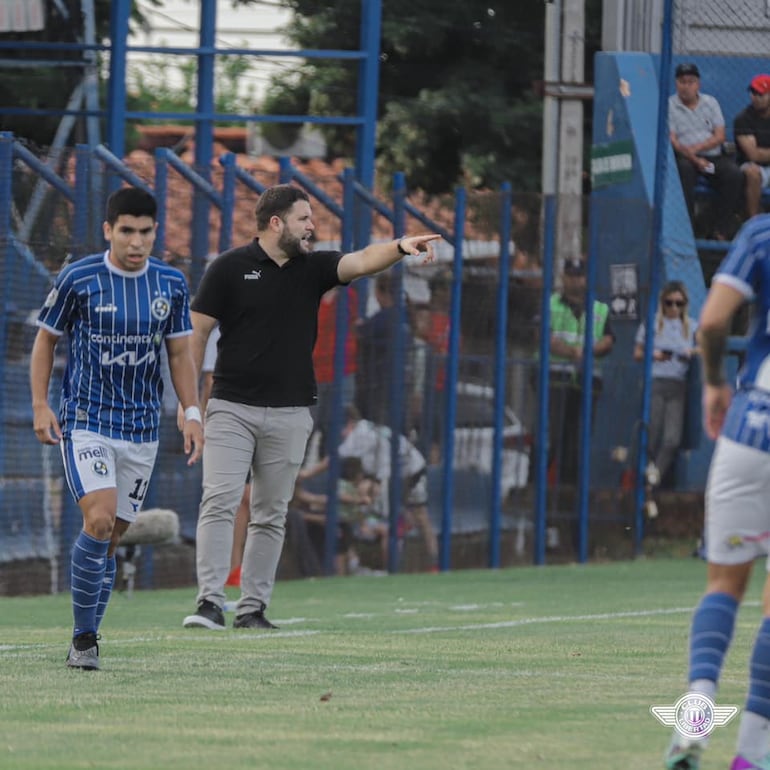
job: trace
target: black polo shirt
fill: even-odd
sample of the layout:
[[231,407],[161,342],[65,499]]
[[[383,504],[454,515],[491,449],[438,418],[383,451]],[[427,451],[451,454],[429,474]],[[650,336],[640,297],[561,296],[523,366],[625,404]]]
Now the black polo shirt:
[[[736,139],[742,135],[754,135],[758,148],[766,148],[770,147],[770,118],[764,118],[757,114],[753,105],[749,105],[736,116],[734,120],[734,135]],[[740,145],[737,145],[737,161],[740,165],[748,160],[740,149]]]
[[319,251],[291,259],[280,267],[266,254],[255,239],[251,244],[228,251],[215,259],[206,270],[191,306],[193,310],[218,319],[221,331],[211,397],[249,405],[279,407],[314,405],[317,399],[312,354],[317,335],[317,321],[320,299],[325,292],[339,284],[337,265],[342,254],[335,251]]

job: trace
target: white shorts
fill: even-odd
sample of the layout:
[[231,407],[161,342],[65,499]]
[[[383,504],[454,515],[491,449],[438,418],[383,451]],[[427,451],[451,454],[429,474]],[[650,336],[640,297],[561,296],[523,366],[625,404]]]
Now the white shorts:
[[61,449],[68,487],[76,501],[95,490],[115,488],[117,492],[117,517],[125,521],[134,522],[140,510],[147,490],[158,450],[158,442],[137,443],[109,438],[86,430],[73,430],[70,438],[62,440]]
[[[761,556],[767,557],[770,552],[770,454],[721,436],[717,441],[712,460],[707,483],[705,500],[706,526],[705,538],[708,561],[717,564],[730,565],[747,563]],[[770,572],[770,558],[766,566]]]
[[764,189],[770,187],[770,165],[763,165],[748,163],[742,164],[741,169],[751,165],[756,165],[760,168],[761,182],[761,188]]

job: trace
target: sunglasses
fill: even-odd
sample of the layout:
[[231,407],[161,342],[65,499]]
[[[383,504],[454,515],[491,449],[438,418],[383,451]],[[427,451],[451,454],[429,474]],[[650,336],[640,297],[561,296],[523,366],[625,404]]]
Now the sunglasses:
[[679,300],[665,299],[663,302],[664,306],[671,307],[677,306],[676,307],[680,308],[684,307],[687,303],[683,300]]

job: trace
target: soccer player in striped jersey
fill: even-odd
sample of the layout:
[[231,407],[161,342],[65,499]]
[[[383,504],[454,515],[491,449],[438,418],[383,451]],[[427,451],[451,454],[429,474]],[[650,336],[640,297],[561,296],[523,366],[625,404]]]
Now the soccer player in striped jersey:
[[[83,514],[83,528],[74,544],[71,559],[71,582],[74,629],[66,664],[72,668],[92,670],[99,669],[98,633],[115,578],[115,551],[121,536],[140,511],[157,455],[162,389],[160,366],[161,345],[165,343],[174,388],[184,409],[183,439],[189,465],[199,460],[203,445],[202,422],[198,401],[196,372],[190,349],[191,326],[188,288],[183,273],[150,255],[156,234],[156,200],[151,194],[136,188],[122,188],[109,196],[103,232],[109,247],[106,252],[85,257],[62,269],[39,314],[37,335],[32,350],[30,372],[35,436],[43,443],[60,445],[67,483]],[[67,333],[67,361],[58,417],[47,403],[56,344]]]
[[[770,215],[760,215],[749,220],[740,231],[715,276],[700,316],[698,336],[703,364],[703,415],[705,432],[716,444],[707,481],[705,501],[707,568],[706,590],[692,618],[688,683],[690,693],[714,699],[722,667],[734,630],[736,617],[756,558],[764,558],[767,571],[770,566]],[[770,576],[765,581],[762,617],[750,657],[748,694],[739,729],[737,751],[730,770],[770,770]],[[744,363],[737,377],[735,393],[727,382],[724,367],[727,340],[735,314],[747,300],[753,304],[753,320]],[[675,732],[664,762],[667,770],[697,770],[706,740],[700,734],[687,738]]]

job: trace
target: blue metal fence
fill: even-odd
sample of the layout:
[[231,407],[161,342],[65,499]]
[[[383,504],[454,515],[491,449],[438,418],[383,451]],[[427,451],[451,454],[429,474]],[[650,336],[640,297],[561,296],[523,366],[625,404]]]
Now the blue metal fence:
[[[220,249],[228,248],[238,183],[259,193],[265,187],[237,167],[231,154],[219,159],[225,171],[219,189],[167,150],[156,151],[153,179],[142,179],[101,145],[91,151],[81,145],[72,181],[47,171],[45,165],[7,134],[0,137],[0,158],[13,156],[43,176],[72,206],[73,259],[104,246],[88,233],[88,220],[99,210],[106,191],[103,181],[110,176],[155,192],[159,206],[158,249],[163,250],[168,203],[167,175],[170,167],[212,204],[220,212]],[[281,166],[282,179],[304,186],[321,205],[340,218],[342,226],[342,250],[351,250],[354,237],[354,200],[384,216],[394,225],[394,237],[405,232],[407,218],[415,209],[407,203],[403,177],[396,176],[391,204],[376,199],[357,181],[349,168],[343,176],[342,206],[285,160]],[[455,208],[455,231],[446,238],[454,245],[452,260],[453,275],[451,319],[444,419],[445,426],[454,426],[456,416],[462,283],[465,201],[465,191],[457,190]],[[170,446],[174,440],[173,429],[165,430],[156,473],[146,504],[180,508],[183,532],[190,536],[197,512],[197,496],[191,495],[183,505],[168,504],[181,489],[190,491],[191,483],[200,483],[179,465],[178,450]],[[501,500],[500,495],[501,461],[505,394],[494,397],[494,433],[491,468],[492,481],[486,500],[477,501],[490,528],[488,560],[491,567],[500,565]],[[442,446],[440,519],[441,531],[441,569],[451,568],[451,539],[455,493],[452,457],[454,456],[453,430],[446,430]],[[334,531],[333,522],[336,514],[335,449],[341,428],[343,404],[340,396],[334,403],[331,432],[332,466],[329,486],[329,531]],[[402,375],[405,366],[403,344],[396,337],[396,374],[391,401],[391,425],[395,431],[405,410]],[[496,388],[503,389],[507,368],[505,339],[506,313],[498,312],[494,362]],[[65,493],[60,528],[60,547],[65,551],[79,529],[80,513]],[[28,260],[36,266],[41,285],[26,311],[28,315],[38,308],[44,294],[43,283],[50,284],[50,274],[29,253]],[[504,255],[498,266],[498,309],[507,302],[509,259]],[[398,570],[398,549],[395,542],[398,506],[391,507],[392,539],[390,570]],[[501,227],[510,234],[510,190],[504,189],[502,198]],[[335,355],[336,372],[342,372],[345,334],[339,333]],[[6,219],[0,226],[0,238],[9,245],[14,237],[11,223]],[[393,473],[389,500],[399,500],[401,479]],[[340,332],[347,328],[346,304],[339,304],[337,327]],[[21,253],[6,248],[6,270],[17,264]],[[326,549],[326,570],[332,570],[334,542],[331,536]],[[28,408],[27,393],[14,392],[15,408]],[[421,224],[441,233],[442,228],[419,211]],[[9,179],[0,186],[0,195],[11,196]],[[94,209],[92,190],[97,189],[100,205]],[[63,586],[68,580],[64,573],[59,578]],[[393,468],[398,466],[398,457],[393,457]]]

